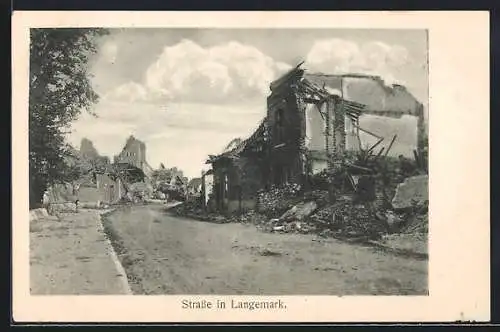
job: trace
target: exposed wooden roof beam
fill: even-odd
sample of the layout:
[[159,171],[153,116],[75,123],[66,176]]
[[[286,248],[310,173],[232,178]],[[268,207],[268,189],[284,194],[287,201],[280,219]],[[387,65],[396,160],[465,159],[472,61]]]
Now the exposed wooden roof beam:
[[353,127],[358,129],[370,135],[379,139],[383,139],[384,138],[371,132],[356,125],[353,125]]

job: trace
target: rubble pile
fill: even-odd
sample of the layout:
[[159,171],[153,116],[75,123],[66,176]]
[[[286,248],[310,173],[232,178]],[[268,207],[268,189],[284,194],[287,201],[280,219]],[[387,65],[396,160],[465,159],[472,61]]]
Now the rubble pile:
[[289,209],[302,200],[300,193],[300,185],[294,184],[288,184],[281,187],[276,187],[272,188],[268,191],[263,191],[258,194],[257,210],[258,212],[266,215],[271,218],[277,218]]
[[302,202],[294,206],[290,209],[285,212],[279,219],[282,222],[288,222],[297,221],[301,222],[306,220],[311,214],[317,210],[318,204],[314,201],[308,201],[306,202]]
[[[317,197],[321,203],[309,208],[304,207],[308,204],[303,202],[296,205],[283,214],[280,218],[271,218],[261,229],[277,232],[286,232],[313,233],[328,237],[347,239],[354,239],[377,240],[387,234],[399,233],[412,234],[426,234],[428,222],[427,206],[423,204],[416,205],[411,209],[404,211],[396,211],[389,209],[382,205],[374,203],[356,203],[351,194],[339,196],[334,204],[324,204],[324,194]],[[300,209],[309,213],[302,216],[295,211]]]
[[407,234],[427,234],[428,232],[428,214],[426,213],[424,214],[415,216],[415,218],[412,223],[411,223],[406,227],[402,231],[402,233]]
[[300,233],[305,234],[312,233],[316,230],[313,225],[307,222],[296,221],[288,222],[284,222],[277,219],[271,219],[268,223],[261,225],[260,229],[270,232],[287,233]]
[[310,217],[310,222],[321,235],[348,238],[366,237],[372,239],[378,238],[388,231],[388,225],[385,216],[373,206],[369,204],[354,204],[350,198],[346,197],[341,197],[335,203],[320,210]]
[[402,214],[402,220],[403,218],[402,226],[400,232],[406,234],[428,234],[428,200],[423,202],[414,202],[413,206]]
[[[379,164],[371,166],[371,174],[359,174],[350,171],[340,172],[335,177],[333,192],[321,176],[311,183],[306,191],[297,184],[289,184],[258,193],[256,209],[239,214],[224,216],[204,212],[201,206],[188,202],[176,208],[178,214],[217,223],[237,223],[252,224],[265,232],[315,234],[325,237],[331,237],[347,241],[370,243],[381,243],[389,241],[391,246],[405,242],[407,247],[414,245],[424,246],[428,227],[428,175],[418,174],[414,171],[403,170],[401,161],[386,159]],[[364,165],[357,168],[368,167]]]
[[185,202],[174,207],[169,210],[171,211],[178,215],[189,216],[201,216],[205,215],[203,208],[199,201],[188,201],[190,202]]
[[315,201],[319,208],[326,207],[329,203],[329,194],[327,190],[314,190],[304,194],[304,200],[309,201]]

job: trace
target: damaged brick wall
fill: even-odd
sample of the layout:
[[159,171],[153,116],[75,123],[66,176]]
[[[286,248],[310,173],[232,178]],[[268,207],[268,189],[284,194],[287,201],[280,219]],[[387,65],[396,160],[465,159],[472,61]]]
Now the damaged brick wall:
[[298,98],[294,89],[292,80],[289,84],[285,84],[279,89],[274,91],[268,98],[268,112],[267,116],[269,123],[270,133],[270,185],[276,185],[293,182],[301,183],[303,174],[303,161],[300,156],[303,148],[306,127],[304,119],[305,115],[305,104]]
[[262,161],[253,156],[242,156],[230,159],[224,159],[213,164],[214,175],[213,178],[214,183],[213,187],[213,191],[217,207],[220,212],[233,213],[255,208],[257,200],[257,192],[265,187],[264,178],[264,167]]

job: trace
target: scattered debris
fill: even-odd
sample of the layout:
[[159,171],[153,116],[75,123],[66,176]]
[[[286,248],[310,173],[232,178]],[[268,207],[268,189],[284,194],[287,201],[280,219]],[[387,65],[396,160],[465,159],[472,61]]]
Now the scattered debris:
[[356,187],[356,197],[357,201],[362,202],[367,202],[376,200],[375,187],[375,181],[374,177],[366,175],[362,175],[357,179]]
[[405,211],[402,215],[403,220],[401,230],[400,228],[400,233],[407,234],[428,234],[428,200],[421,203],[414,201],[411,207]]
[[353,238],[362,236],[366,236],[370,238],[377,238],[387,231],[387,227],[384,221],[379,220],[376,215],[376,211],[374,207],[368,204],[356,204],[351,200],[345,199],[338,199],[336,203],[319,211],[311,217],[311,221],[316,227],[320,234],[325,231],[332,232],[331,236],[339,238]]
[[392,211],[387,211],[385,216],[386,220],[389,230],[397,230],[401,224],[402,220],[399,216],[398,216]]
[[288,184],[258,193],[256,208],[243,213],[225,216],[220,214],[206,212],[200,203],[188,202],[174,209],[178,214],[190,217],[218,223],[232,222],[252,224],[264,232],[315,234],[321,238],[334,238],[353,243],[369,244],[374,243],[378,246],[400,246],[407,241],[406,247],[423,246],[421,238],[426,237],[428,226],[428,175],[418,175],[419,169],[407,158],[392,158],[382,154],[382,148],[377,154],[373,153],[375,146],[361,153],[346,156],[345,161],[313,176],[306,189],[296,184]]
[[304,220],[308,217],[316,210],[318,206],[315,201],[306,202],[300,203],[294,206],[283,214],[279,219],[281,222],[300,221]]
[[301,202],[303,198],[300,194],[301,187],[296,184],[289,184],[282,187],[276,187],[272,188],[268,191],[263,191],[258,194],[257,212],[265,214],[273,218],[279,218],[282,214],[295,205]]

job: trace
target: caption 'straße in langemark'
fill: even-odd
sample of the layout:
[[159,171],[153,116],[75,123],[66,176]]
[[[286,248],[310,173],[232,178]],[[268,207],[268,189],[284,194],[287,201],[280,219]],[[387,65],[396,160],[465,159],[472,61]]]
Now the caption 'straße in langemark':
[[185,299],[181,301],[182,309],[202,309],[223,310],[228,309],[253,310],[283,309],[287,309],[285,303],[281,300],[269,300],[251,301],[233,300],[235,299],[227,300],[219,300],[213,301],[202,299],[204,300],[193,300]]

